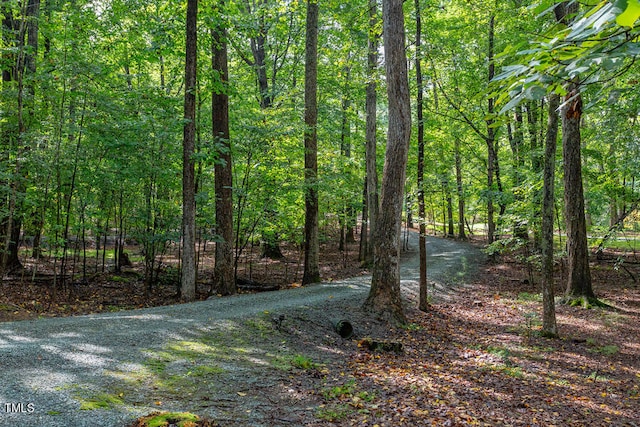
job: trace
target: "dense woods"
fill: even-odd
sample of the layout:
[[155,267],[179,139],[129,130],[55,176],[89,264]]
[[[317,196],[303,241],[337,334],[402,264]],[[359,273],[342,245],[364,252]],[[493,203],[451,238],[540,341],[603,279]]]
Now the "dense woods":
[[[118,271],[131,260],[126,245],[138,244],[146,289],[150,294],[158,285],[169,253],[182,273],[174,278],[183,300],[195,299],[194,283],[206,279],[212,293],[235,294],[238,264],[245,251],[259,243],[264,257],[279,257],[284,241],[304,251],[304,284],[320,281],[318,244],[339,236],[341,244],[360,234],[360,260],[374,267],[374,290],[368,304],[379,312],[397,306],[390,317],[403,321],[397,266],[401,216],[425,232],[462,239],[483,238],[491,255],[514,247],[524,251],[527,264],[550,271],[555,259],[566,259],[567,281],[554,287],[571,299],[593,300],[588,261],[589,247],[619,245],[618,238],[638,231],[639,114],[637,9],[633,1],[565,3],[520,1],[467,3],[459,1],[363,2],[252,0],[181,2],[134,0],[75,1],[3,0],[2,5],[0,128],[2,273],[36,277],[41,272],[49,274],[51,291],[65,293],[70,282],[87,281],[95,272]],[[202,261],[207,250],[215,250],[215,271],[206,272]],[[548,283],[545,301],[553,301],[553,283]],[[548,333],[557,334],[549,312]],[[384,278],[383,297],[374,295]]]

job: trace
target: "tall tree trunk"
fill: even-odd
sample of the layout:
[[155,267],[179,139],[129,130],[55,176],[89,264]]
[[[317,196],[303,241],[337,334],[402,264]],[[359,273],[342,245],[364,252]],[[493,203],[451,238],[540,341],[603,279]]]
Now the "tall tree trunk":
[[195,300],[196,281],[195,234],[196,205],[195,200],[195,163],[193,158],[195,150],[196,116],[197,28],[197,15],[198,11],[197,0],[187,0],[186,30],[185,88],[184,113],[185,122],[183,136],[183,175],[182,179],[183,191],[182,244],[181,289],[181,300],[187,302]]
[[307,5],[306,38],[305,93],[305,130],[304,135],[305,157],[305,235],[303,284],[308,284],[320,281],[319,265],[318,212],[317,176],[318,172],[317,161],[317,51],[318,29],[318,5],[317,0],[308,0]]
[[569,298],[578,298],[595,299],[595,295],[592,289],[588,250],[581,159],[581,131],[582,101],[578,84],[573,82],[569,87],[561,113],[562,117],[562,139],[563,149],[565,217],[567,237],[568,277],[566,293]]
[[426,219],[424,191],[424,159],[425,155],[423,105],[423,96],[424,88],[421,67],[422,54],[421,47],[421,37],[422,33],[420,0],[415,0],[414,4],[416,17],[416,56],[415,61],[417,92],[416,104],[417,116],[417,126],[418,160],[417,169],[419,232],[419,258],[420,262],[419,269],[419,310],[424,311],[428,311],[428,291],[427,268],[426,231],[426,227],[425,223]]
[[[221,88],[212,94],[212,128],[215,145],[218,149],[218,160],[215,165],[214,176],[215,176],[216,210],[216,228],[223,241],[216,242],[214,277],[213,289],[220,294],[227,295],[238,293],[235,279],[233,257],[233,181],[231,147],[229,129],[229,101],[227,91],[228,77],[227,38],[227,32],[224,24],[218,24],[212,31],[212,68],[220,78]],[[216,9],[220,15],[224,7],[224,1],[221,1]]]
[[[517,105],[515,109],[514,116],[513,133],[509,139],[512,151],[513,163],[513,171],[512,178],[516,202],[523,203],[523,189],[516,187],[521,187],[523,181],[521,169],[525,167],[523,150],[524,146],[523,114],[521,105]],[[513,236],[520,239],[528,240],[528,230],[525,218],[516,218],[513,224]]]
[[377,91],[378,41],[377,27],[378,23],[377,0],[369,0],[369,24],[368,47],[368,80],[366,88],[366,99],[365,103],[366,115],[366,142],[365,153],[366,161],[367,197],[369,228],[368,244],[364,260],[366,265],[371,265],[373,262],[373,253],[375,245],[373,233],[376,227],[379,214],[378,182],[377,161],[377,140],[376,136],[377,130],[377,116],[376,112],[377,106]]
[[[539,106],[533,101],[529,101],[525,104],[528,130],[530,142],[530,155],[532,171],[537,174],[541,173],[544,165],[540,145],[542,140],[539,136],[538,132],[538,128],[543,129],[542,123],[538,124],[538,121],[541,120],[544,103],[544,99]],[[534,191],[533,196],[534,202],[532,216],[532,224],[530,228],[533,230],[533,243],[536,250],[541,247],[541,216],[540,208],[542,204],[541,200],[543,197],[542,191]]]
[[[562,140],[563,150],[565,219],[567,239],[568,274],[566,288],[566,296],[571,299],[583,298],[588,300],[595,299],[591,281],[586,226],[584,195],[582,179],[581,150],[581,129],[582,101],[579,85],[576,80],[568,85],[564,103],[561,110],[562,122]],[[555,6],[554,11],[557,21],[568,25],[578,9],[579,3],[566,1]]]
[[364,306],[368,309],[391,321],[405,323],[406,319],[402,304],[400,286],[400,243],[403,197],[409,144],[411,129],[411,110],[406,57],[404,44],[405,34],[402,0],[383,0],[383,28],[387,82],[388,108],[388,123],[387,144],[381,191],[381,210],[374,233],[375,248],[371,289]]
[[555,295],[553,275],[554,271],[554,243],[553,239],[554,211],[555,160],[558,129],[558,116],[559,96],[553,93],[549,97],[549,112],[545,147],[543,179],[542,223],[541,228],[542,270],[543,321],[542,332],[549,337],[558,337],[555,310]]
[[[0,272],[6,272],[22,268],[18,253],[22,222],[21,196],[26,190],[28,174],[22,163],[31,147],[25,136],[31,126],[35,111],[34,105],[36,61],[38,46],[38,29],[40,0],[28,0],[19,20],[15,20],[11,11],[11,6],[3,3],[2,36],[5,50],[15,49],[15,53],[3,54],[3,63],[2,75],[3,89],[12,88],[15,82],[17,91],[17,105],[8,108],[4,105],[3,110],[8,111],[14,110],[17,117],[17,127],[9,124],[0,131],[4,150],[14,150],[13,156],[7,151],[2,153],[3,159],[8,162],[6,168],[13,171],[7,186],[9,190],[7,216],[1,220],[1,224],[4,240],[0,265]],[[11,166],[10,156],[16,159]]]
[[[349,115],[351,107],[351,96],[350,91],[351,69],[348,65],[343,68],[344,74],[344,86],[341,105],[342,120],[341,121],[341,155],[348,159],[351,158],[351,127],[349,119]],[[343,210],[339,215],[342,221],[341,230],[341,236],[339,248],[341,251],[345,249],[345,244],[354,243],[355,239],[354,229],[356,221],[354,215],[354,210],[350,196],[346,196],[343,202]]]
[[[494,175],[496,174],[497,154],[495,148],[495,131],[493,118],[495,99],[492,97],[488,97],[488,108],[487,113],[489,118],[486,120],[487,128],[487,136],[486,140],[488,151],[487,174],[487,186],[488,190],[487,209],[487,235],[488,243],[492,243],[495,239],[494,198]],[[488,82],[492,80],[495,74],[494,53],[494,43],[495,35],[494,28],[495,16],[491,15],[489,23],[488,52]]]

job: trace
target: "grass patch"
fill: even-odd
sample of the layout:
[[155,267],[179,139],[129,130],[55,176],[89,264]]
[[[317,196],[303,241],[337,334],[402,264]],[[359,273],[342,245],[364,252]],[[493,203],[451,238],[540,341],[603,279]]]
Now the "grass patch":
[[511,352],[506,348],[502,347],[498,347],[488,346],[485,351],[490,354],[500,357],[503,361],[508,360],[511,356]]
[[217,366],[213,366],[201,365],[192,370],[188,371],[186,375],[196,378],[201,378],[218,375],[224,373],[225,371],[224,369]]
[[356,388],[355,384],[355,380],[348,380],[345,384],[339,385],[330,388],[322,389],[321,393],[325,400],[329,401],[345,397],[351,397],[355,392]]
[[197,415],[186,412],[165,412],[163,413],[157,413],[151,414],[138,420],[136,424],[137,427],[163,427],[167,426],[188,427],[195,426],[200,419]]
[[604,346],[598,346],[588,350],[595,353],[598,353],[609,356],[613,355],[619,352],[619,347],[614,345],[608,345]]
[[268,314],[265,314],[263,318],[257,318],[249,319],[244,322],[244,326],[245,326],[260,334],[261,338],[274,333],[274,326],[270,320]]
[[312,369],[317,367],[317,364],[310,359],[309,357],[301,355],[295,355],[291,360],[290,362],[292,366],[300,369],[307,370]]
[[517,297],[516,300],[520,302],[542,302],[542,294],[540,293],[536,293],[520,292]]
[[123,396],[117,396],[105,393],[100,393],[95,396],[90,398],[85,399],[80,397],[79,400],[81,405],[80,410],[110,409],[116,406],[125,404],[121,398]]
[[145,361],[144,362],[143,364],[151,373],[156,374],[162,374],[166,369],[166,365],[167,365],[166,361],[157,359],[149,359]]
[[592,338],[587,338],[586,344],[589,348],[587,350],[592,353],[597,353],[610,356],[615,354],[619,352],[619,347],[615,345],[605,345],[603,346],[598,344],[596,340]]
[[325,421],[334,423],[342,420],[349,416],[353,411],[348,405],[344,404],[334,405],[320,407],[315,413],[315,417]]

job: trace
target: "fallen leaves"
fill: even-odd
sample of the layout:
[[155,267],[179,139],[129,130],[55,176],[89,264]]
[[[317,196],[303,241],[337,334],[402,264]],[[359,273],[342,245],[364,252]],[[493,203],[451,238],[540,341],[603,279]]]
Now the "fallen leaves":
[[[574,342],[570,339],[550,340],[538,336],[539,325],[522,314],[541,311],[540,301],[517,299],[522,292],[533,292],[530,285],[514,279],[510,288],[503,287],[498,298],[490,277],[484,277],[472,288],[467,288],[452,301],[441,305],[434,304],[428,314],[409,309],[410,328],[396,330],[387,340],[403,342],[404,353],[371,352],[361,343],[339,369],[351,380],[349,394],[325,400],[325,405],[343,405],[340,418],[332,421],[336,425],[384,426],[389,425],[487,426],[504,425],[551,426],[604,426],[613,423],[635,425],[640,395],[640,353],[637,347],[620,345],[640,337],[640,291],[632,289],[619,290],[625,281],[607,281],[608,289],[598,288],[610,302],[625,305],[625,315],[613,317],[599,308],[587,309],[558,306],[561,333],[587,337],[583,342]],[[372,398],[366,400],[357,397],[357,393],[369,393]],[[506,273],[516,265],[501,271]]]

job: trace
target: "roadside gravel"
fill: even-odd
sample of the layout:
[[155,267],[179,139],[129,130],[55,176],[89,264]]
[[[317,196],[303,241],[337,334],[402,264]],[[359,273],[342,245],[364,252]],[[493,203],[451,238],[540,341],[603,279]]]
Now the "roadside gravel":
[[[311,312],[324,319],[349,316],[349,309],[365,299],[370,283],[370,275],[290,290],[212,299],[188,304],[66,318],[50,318],[19,322],[0,323],[0,424],[27,427],[107,427],[126,426],[139,416],[158,410],[197,410],[228,425],[235,419],[238,425],[292,425],[303,419],[309,403],[295,401],[295,391],[287,388],[290,398],[286,402],[272,394],[290,375],[290,371],[276,367],[285,363],[293,350],[283,343],[288,340],[310,345],[304,329],[318,324]],[[434,284],[437,298],[446,298],[449,285],[463,282],[483,259],[482,252],[470,245],[449,240],[428,238],[429,279]],[[410,301],[417,296],[418,263],[416,237],[411,234],[410,250],[402,256],[402,290]],[[288,331],[272,336],[269,322],[273,313],[282,314],[287,319],[300,319]],[[269,406],[283,403],[300,411],[297,416],[293,408],[284,418],[265,418]],[[322,335],[324,343],[313,343],[316,348],[331,344],[338,355],[341,343],[332,337]],[[266,344],[261,348],[260,336]]]

